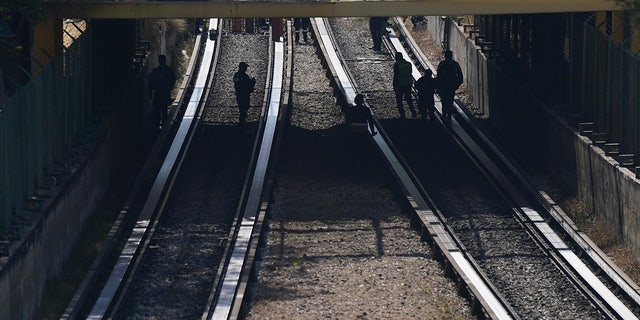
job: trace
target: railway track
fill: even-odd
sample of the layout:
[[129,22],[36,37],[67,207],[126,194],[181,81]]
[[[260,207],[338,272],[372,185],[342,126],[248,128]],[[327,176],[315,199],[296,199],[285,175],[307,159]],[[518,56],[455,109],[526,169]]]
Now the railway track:
[[[250,189],[257,186],[251,175],[257,159],[263,154],[258,149],[270,120],[268,102],[272,100],[270,96],[276,89],[270,81],[271,75],[282,76],[282,70],[273,72],[270,55],[273,51],[269,33],[241,33],[229,32],[233,27],[230,22],[211,19],[209,23],[210,32],[199,38],[204,42],[201,55],[190,70],[197,72],[187,91],[191,93],[182,98],[184,106],[173,126],[164,129],[171,142],[157,147],[159,161],[150,158],[150,171],[155,172],[152,184],[140,201],[139,210],[125,207],[126,215],[138,215],[135,222],[129,223],[131,235],[122,230],[111,242],[125,242],[113,267],[107,273],[108,277],[93,290],[87,286],[69,306],[63,318],[122,319],[145,317],[180,318],[207,318],[218,297],[215,286],[228,271],[217,268],[226,262],[225,254],[238,237],[236,230],[245,226],[240,211],[257,205],[252,202]],[[246,128],[239,128],[237,123],[238,116],[233,87],[232,77],[240,61],[248,62],[251,67],[249,71],[257,80]],[[247,54],[246,48],[254,49]]]
[[[584,246],[570,246],[564,239],[572,238],[567,228],[552,229],[554,212],[544,212],[553,206],[531,202],[531,195],[521,190],[533,191],[526,181],[512,178],[522,176],[473,125],[458,105],[459,116],[449,126],[436,119],[427,124],[414,120],[400,122],[396,119],[393,95],[390,90],[392,57],[395,51],[403,51],[405,55],[415,57],[420,54],[408,53],[399,42],[395,33],[390,34],[388,45],[389,56],[372,59],[360,53],[370,46],[365,20],[355,18],[333,19],[330,26],[318,28],[316,38],[326,43],[336,40],[338,48],[321,49],[328,60],[343,60],[337,63],[326,63],[332,82],[343,83],[338,99],[348,104],[356,92],[364,92],[379,119],[377,131],[389,133],[390,141],[385,147],[378,142],[386,135],[373,139],[398,181],[402,183],[407,200],[413,207],[412,219],[424,234],[435,235],[431,227],[435,225],[444,230],[451,230],[450,239],[460,239],[455,248],[448,248],[440,243],[439,252],[468,254],[465,264],[478,267],[473,269],[456,266],[454,272],[472,298],[478,316],[493,318],[593,318],[636,319],[635,284],[625,282],[626,277],[620,274],[612,276],[613,281],[597,278],[596,274],[613,274],[616,268],[590,269],[586,265],[606,266],[605,262],[582,261],[577,258],[597,250]],[[386,155],[392,145],[397,145],[400,151],[396,158]],[[456,259],[448,255],[445,260],[447,264],[456,265]],[[559,225],[571,225],[566,221],[559,221]],[[348,65],[341,71],[338,64]],[[359,80],[366,84],[358,89]],[[324,25],[323,19],[317,19],[319,25]],[[424,213],[437,213],[432,217]],[[424,186],[427,193],[420,190]],[[539,195],[533,198],[545,198]]]
[[[591,303],[597,307],[599,313],[609,318],[620,319],[636,319],[639,310],[637,286],[602,254],[581,235],[573,224],[552,201],[549,197],[536,190],[523,172],[479,130],[462,104],[457,102],[457,118],[451,125],[445,127],[496,188],[513,212],[516,219],[524,227],[545,253],[555,264]],[[395,32],[390,33],[395,50],[408,51],[418,66],[417,70],[435,69],[421,54],[415,51],[416,44],[412,42],[404,25],[398,18],[394,20],[404,45],[400,44]],[[531,287],[540,281],[538,275],[534,275],[526,285]],[[530,304],[534,307],[540,305],[548,305],[543,301],[537,300]],[[566,308],[567,304],[562,304],[560,308]]]
[[[419,180],[415,177],[390,139],[382,125],[379,121],[376,126],[381,135],[372,137],[373,141],[401,186],[407,201],[413,209],[412,219],[421,223],[425,238],[432,239],[434,249],[441,255],[448,266],[457,276],[457,281],[466,288],[466,293],[473,301],[473,305],[479,306],[476,311],[479,316],[498,319],[505,319],[518,318],[516,313],[486,277],[473,258],[467,254],[466,250],[455,234],[448,226],[442,215],[437,211],[436,206],[422,188]],[[316,18],[314,24],[318,38],[324,44],[326,54],[327,64],[331,65],[343,96],[348,104],[353,104],[352,100],[358,91],[357,77],[353,76],[342,55],[337,41],[334,37],[329,20]]]
[[[285,221],[264,230],[267,215],[272,211],[271,191],[279,147],[289,116],[292,64],[291,31],[285,41],[270,41],[269,34],[227,34],[229,26],[211,19],[214,37],[205,41],[202,63],[199,74],[186,108],[175,128],[174,144],[165,147],[168,161],[161,165],[135,225],[111,273],[91,310],[82,306],[89,298],[79,293],[63,318],[69,319],[78,317],[132,319],[138,317],[225,319],[270,317],[269,308],[260,306],[267,293],[261,286],[275,284],[269,282],[282,266],[264,259],[285,247],[267,243],[287,232]],[[388,178],[400,182],[398,201],[409,215],[410,224],[420,231],[418,237],[431,243],[432,257],[442,261],[446,272],[453,276],[459,292],[467,297],[475,317],[496,319],[553,318],[561,319],[592,318],[635,319],[638,309],[637,288],[604,257],[589,252],[596,252],[568,221],[558,220],[563,215],[550,199],[527,184],[525,177],[476,127],[460,105],[456,118],[449,127],[434,119],[429,122],[396,119],[395,101],[390,86],[391,55],[362,58],[360,52],[370,47],[365,19],[347,18],[327,20],[314,18],[315,43],[322,52],[338,104],[351,102],[356,92],[364,92],[377,118],[378,135],[370,138],[372,148],[357,156],[355,170],[390,170]],[[251,108],[249,130],[238,128],[231,78],[241,56],[264,89],[254,94],[252,100],[263,107]],[[411,47],[411,40],[400,27],[386,41],[389,54],[399,50],[414,58],[415,70],[432,66]],[[312,260],[310,251],[293,258],[298,271]],[[313,111],[291,116],[310,119],[313,124],[326,115],[314,117]],[[333,122],[342,116],[334,106],[326,111]],[[332,247],[347,252],[352,245],[338,240]],[[378,242],[376,258],[385,257],[385,246]],[[326,164],[315,163],[317,170],[330,171]],[[577,258],[583,255],[591,257],[585,263]],[[259,242],[268,244],[260,251]],[[310,219],[303,214],[295,219]],[[378,237],[385,232],[375,229]],[[598,278],[595,273],[609,275]],[[321,199],[322,190],[315,190]],[[601,268],[600,272],[588,268]]]

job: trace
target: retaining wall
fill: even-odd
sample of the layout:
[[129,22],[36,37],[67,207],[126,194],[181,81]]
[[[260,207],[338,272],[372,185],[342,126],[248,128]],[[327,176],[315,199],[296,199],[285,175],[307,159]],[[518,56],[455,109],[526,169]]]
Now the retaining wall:
[[73,173],[65,178],[58,190],[54,190],[55,198],[43,203],[43,211],[34,213],[32,220],[34,224],[23,229],[20,233],[24,239],[11,243],[12,255],[4,260],[0,270],[0,319],[33,319],[40,307],[45,286],[48,280],[60,274],[63,266],[81,232],[83,226],[100,201],[104,198],[109,180],[109,138],[105,135],[102,140],[89,155],[87,160]]
[[[474,95],[473,101],[485,114],[487,121],[495,136],[514,154],[518,154],[521,161],[548,171],[571,190],[597,215],[603,218],[623,238],[625,242],[636,254],[640,255],[640,182],[630,170],[619,166],[618,162],[606,155],[600,147],[593,145],[590,139],[579,135],[564,119],[556,114],[553,106],[545,105],[500,71],[494,63],[486,58],[455,22],[451,22],[450,48],[454,53],[454,59],[460,63],[464,73],[467,90]],[[427,27],[433,39],[439,44],[443,41],[446,20],[439,17],[428,17]]]
[[[44,202],[40,211],[33,213],[31,220],[34,224],[21,230],[21,239],[12,243],[10,257],[0,257],[0,320],[9,319],[34,319],[42,303],[42,298],[47,281],[59,276],[65,263],[82,232],[84,226],[106,195],[111,179],[118,174],[118,170],[138,159],[155,139],[157,132],[157,124],[149,120],[151,104],[147,94],[146,75],[156,64],[146,64],[134,75],[118,75],[116,80],[125,81],[130,85],[124,85],[124,90],[113,96],[118,102],[113,102],[101,124],[94,129],[100,132],[97,139],[90,141],[90,150],[81,161],[81,165],[74,169],[71,174],[61,179],[50,200]],[[176,58],[180,52],[175,44],[178,39],[179,30],[167,30],[167,56]],[[152,48],[152,55],[156,57],[159,52]],[[109,24],[100,26],[109,30]],[[105,79],[93,79],[100,82]]]

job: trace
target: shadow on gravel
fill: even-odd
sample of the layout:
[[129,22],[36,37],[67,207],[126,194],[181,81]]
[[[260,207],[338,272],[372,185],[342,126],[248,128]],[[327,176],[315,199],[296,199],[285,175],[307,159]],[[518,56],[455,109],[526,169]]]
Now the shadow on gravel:
[[291,206],[291,208],[309,208],[303,211],[289,210],[278,210],[287,216],[282,219],[303,221],[310,220],[372,219],[372,215],[397,215],[398,209],[391,210],[390,203],[396,202],[390,189],[395,189],[395,182],[385,166],[382,159],[366,134],[358,137],[351,137],[347,127],[341,124],[326,130],[311,131],[295,127],[288,128],[284,137],[278,169],[277,185],[275,197],[278,206]]

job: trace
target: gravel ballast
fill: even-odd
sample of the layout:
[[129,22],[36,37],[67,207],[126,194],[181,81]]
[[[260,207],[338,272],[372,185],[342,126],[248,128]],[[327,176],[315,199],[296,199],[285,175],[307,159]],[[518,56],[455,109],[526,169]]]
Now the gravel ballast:
[[[474,319],[467,301],[458,295],[454,282],[446,276],[440,264],[432,258],[432,253],[427,244],[421,241],[418,233],[410,228],[408,219],[395,195],[395,183],[374,149],[368,145],[356,152],[345,138],[346,130],[340,108],[335,105],[332,92],[313,46],[299,45],[295,47],[294,88],[291,127],[285,132],[269,223],[269,232],[252,298],[248,319]],[[379,58],[372,51],[370,58]],[[367,138],[363,137],[362,142],[368,144]]]

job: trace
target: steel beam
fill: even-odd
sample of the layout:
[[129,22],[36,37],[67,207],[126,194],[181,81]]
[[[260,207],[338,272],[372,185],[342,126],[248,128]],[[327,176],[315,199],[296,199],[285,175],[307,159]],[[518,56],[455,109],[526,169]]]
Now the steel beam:
[[122,18],[133,19],[156,18],[203,18],[207,17],[226,18],[236,17],[247,18],[310,17],[397,16],[430,15],[452,15],[475,14],[481,15],[504,14],[610,11],[623,10],[616,2],[611,0],[316,0],[312,1],[290,0],[244,0],[240,1],[218,0],[197,2],[163,1],[150,2],[146,1],[103,1],[81,0],[68,1],[62,0],[44,0],[43,10],[49,15],[67,18]]

